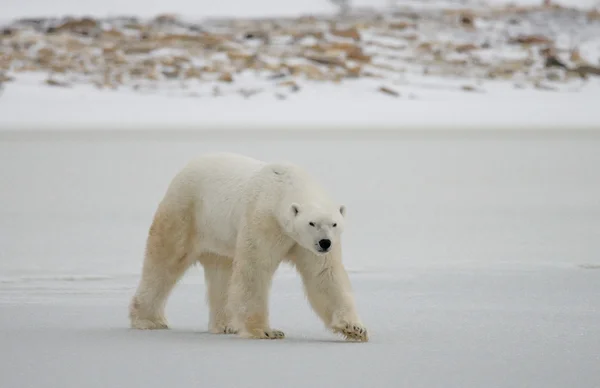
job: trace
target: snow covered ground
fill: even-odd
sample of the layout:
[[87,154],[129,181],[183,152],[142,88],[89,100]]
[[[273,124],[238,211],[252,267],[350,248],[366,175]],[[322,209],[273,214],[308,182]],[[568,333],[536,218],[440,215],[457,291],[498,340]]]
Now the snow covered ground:
[[[600,137],[594,132],[374,132],[235,132],[139,132],[121,136],[114,132],[66,133],[56,136],[0,134],[0,354],[2,387],[161,387],[167,385],[237,387],[375,386],[382,387],[595,387],[599,386],[600,300],[600,181],[596,175],[600,160]],[[369,344],[346,344],[324,330],[304,299],[298,277],[288,268],[279,269],[271,303],[273,324],[286,332],[288,338],[280,342],[256,342],[206,334],[207,317],[201,269],[192,269],[173,294],[167,312],[173,329],[165,332],[131,332],[127,327],[127,304],[138,279],[145,235],[155,207],[173,174],[190,158],[200,153],[221,150],[235,151],[270,160],[288,159],[305,165],[349,207],[349,225],[345,239],[345,254],[360,310],[372,334]]]
[[600,82],[589,84],[577,91],[552,92],[533,90],[514,91],[511,86],[500,82],[489,88],[493,91],[485,95],[434,88],[430,90],[403,88],[403,93],[414,91],[424,97],[418,100],[397,100],[376,91],[377,83],[365,82],[347,86],[316,85],[282,102],[267,94],[256,96],[248,100],[240,96],[194,98],[158,93],[143,95],[130,91],[97,90],[91,86],[82,86],[66,89],[41,86],[41,78],[33,76],[15,84],[10,84],[0,98],[0,128],[12,131],[60,131],[153,130],[166,131],[208,129],[254,129],[318,131],[325,129],[389,130],[442,129],[510,130],[533,129],[600,129],[600,111],[597,107],[597,96],[600,91]]

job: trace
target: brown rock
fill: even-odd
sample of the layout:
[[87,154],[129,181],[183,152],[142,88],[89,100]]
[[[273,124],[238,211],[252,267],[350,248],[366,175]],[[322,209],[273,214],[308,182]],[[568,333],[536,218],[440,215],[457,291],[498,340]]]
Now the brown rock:
[[288,81],[283,81],[279,83],[278,82],[278,86],[285,87],[290,87],[293,92],[296,92],[300,90],[300,88],[295,81],[291,80],[286,80]]
[[587,17],[588,21],[596,21],[600,20],[600,10],[596,9],[592,9],[594,10],[590,10],[587,14]]
[[403,21],[399,21],[401,22],[394,22],[389,24],[388,27],[389,28],[393,30],[404,30],[408,28],[413,28],[417,25],[414,23],[407,22]]
[[83,18],[77,19],[68,20],[60,25],[54,29],[54,32],[59,33],[66,32],[70,33],[74,33],[84,35],[89,35],[92,31],[98,27],[97,21],[91,18]]
[[381,48],[398,51],[404,50],[408,47],[405,45],[395,45],[374,41],[370,41],[366,43],[370,46]]
[[582,65],[586,64],[586,62],[581,56],[579,49],[576,48],[570,52],[570,61],[577,65]]
[[385,94],[395,97],[399,97],[400,95],[400,93],[390,88],[385,86],[382,86],[378,88],[378,92],[379,91]]
[[71,70],[68,65],[67,65],[63,63],[61,64],[54,64],[50,66],[51,71],[55,73],[63,73],[61,74],[67,73],[67,71]]
[[126,54],[147,54],[159,48],[157,44],[152,42],[132,42],[123,48],[123,52]]
[[170,79],[175,79],[179,77],[180,73],[180,69],[178,68],[173,68],[175,69],[163,70],[161,72],[165,78]]
[[120,31],[113,28],[109,30],[102,31],[101,36],[103,39],[112,40],[119,40],[125,38],[125,35]]
[[508,41],[510,43],[514,44],[531,45],[536,45],[551,44],[552,40],[542,35],[521,35]]
[[348,67],[347,70],[347,74],[348,78],[358,78],[361,76],[362,68],[361,66],[355,66],[353,67]]
[[84,49],[87,46],[79,40],[77,39],[68,39],[66,45],[66,50],[72,52],[79,52]]
[[335,36],[340,37],[352,39],[358,42],[361,38],[360,33],[356,27],[350,27],[352,28],[344,29],[340,29],[332,28],[330,31],[331,34]]
[[9,82],[14,81],[14,77],[12,77],[4,73],[0,73],[0,84],[5,82]]
[[345,67],[345,61],[337,56],[317,55],[313,55],[307,54],[309,55],[305,55],[305,58],[320,64],[334,66]]
[[433,49],[433,44],[429,42],[422,42],[415,48],[419,51],[431,52]]
[[463,27],[471,29],[475,27],[475,16],[472,12],[468,11],[464,11],[459,14],[459,22]]
[[597,67],[589,65],[581,65],[572,70],[576,72],[582,77],[592,75],[596,76],[600,76],[600,67]]
[[231,73],[227,72],[223,72],[218,78],[219,81],[224,82],[231,83],[233,82],[233,78]]
[[565,69],[567,69],[567,67],[557,56],[553,55],[548,55],[545,60],[545,67],[549,68],[552,67],[557,67]]
[[324,73],[320,69],[313,65],[309,64],[300,64],[296,65],[288,65],[290,72],[293,76],[303,75],[312,80],[324,80],[325,78]]
[[156,16],[153,20],[153,22],[158,23],[173,23],[177,22],[178,18],[179,17],[175,14],[169,13],[163,13],[165,14],[160,14]]
[[546,78],[547,80],[557,82],[561,80],[561,78],[560,74],[554,71],[553,71],[546,74]]
[[50,78],[46,80],[45,83],[50,86],[63,87],[69,87],[70,85],[68,83],[60,81],[58,81],[52,78]]
[[355,49],[347,53],[347,59],[363,63],[369,63],[372,61],[372,57],[369,55],[364,54],[361,48],[360,47],[356,47]]
[[5,37],[10,37],[14,35],[15,34],[15,30],[10,28],[2,28],[4,29],[0,30],[0,38]]
[[477,50],[479,47],[473,44],[463,44],[455,47],[456,52],[460,53],[464,53],[469,52],[475,50]]
[[55,54],[54,50],[48,47],[44,47],[39,50],[38,49],[36,62],[41,65],[44,66],[48,66],[52,61],[55,56]]
[[254,55],[235,51],[229,51],[228,50],[227,55],[230,61],[238,61],[247,62],[254,58]]
[[201,79],[202,77],[202,72],[200,68],[194,67],[192,66],[185,70],[184,74],[184,78],[189,79],[195,78],[197,79]]
[[364,77],[377,79],[381,79],[386,78],[381,75],[368,70],[366,70],[362,72],[362,76]]
[[414,34],[410,34],[402,36],[401,38],[408,41],[417,41],[420,35],[412,33]]

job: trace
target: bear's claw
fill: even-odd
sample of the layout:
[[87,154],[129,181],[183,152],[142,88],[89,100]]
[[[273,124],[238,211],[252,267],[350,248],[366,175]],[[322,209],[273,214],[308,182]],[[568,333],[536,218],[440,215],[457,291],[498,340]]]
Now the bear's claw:
[[285,338],[284,332],[274,329],[255,329],[250,332],[246,331],[242,332],[241,336],[245,338],[260,339],[281,339]]
[[341,325],[333,327],[333,332],[342,334],[348,341],[352,340],[353,341],[368,342],[368,333],[366,328],[361,325],[357,324],[346,323],[346,324]]
[[225,326],[219,326],[211,328],[210,331],[213,334],[237,334],[238,332],[237,330],[229,326]]

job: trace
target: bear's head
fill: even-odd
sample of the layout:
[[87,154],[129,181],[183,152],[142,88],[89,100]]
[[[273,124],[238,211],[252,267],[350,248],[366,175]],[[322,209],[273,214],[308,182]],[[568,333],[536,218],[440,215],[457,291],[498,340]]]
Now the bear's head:
[[344,205],[337,206],[332,208],[325,208],[309,204],[303,204],[293,203],[289,206],[288,213],[287,232],[298,244],[318,255],[323,255],[328,253],[339,240],[344,228],[343,222],[346,213],[346,209]]

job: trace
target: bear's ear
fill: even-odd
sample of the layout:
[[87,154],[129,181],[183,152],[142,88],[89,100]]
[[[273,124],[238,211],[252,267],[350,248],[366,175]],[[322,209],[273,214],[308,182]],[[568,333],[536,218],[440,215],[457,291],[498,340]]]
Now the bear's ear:
[[346,207],[345,205],[341,205],[339,209],[341,215],[345,217],[346,215]]
[[300,210],[300,206],[296,203],[292,203],[290,207],[291,214],[295,217],[296,216],[297,216]]

